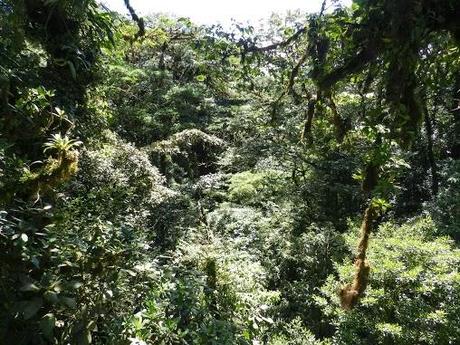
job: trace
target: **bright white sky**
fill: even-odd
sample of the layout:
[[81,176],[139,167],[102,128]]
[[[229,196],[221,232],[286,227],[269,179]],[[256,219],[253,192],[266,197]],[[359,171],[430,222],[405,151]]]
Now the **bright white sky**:
[[[284,13],[288,10],[293,10],[300,9],[304,11],[313,12],[319,11],[323,0],[131,0],[130,3],[139,15],[144,15],[158,12],[178,15],[176,16],[190,17],[192,21],[198,24],[213,24],[219,22],[223,24],[229,24],[232,18],[240,22],[244,22],[248,21],[252,24],[256,24],[259,19],[269,17],[273,12],[280,13]],[[127,13],[123,0],[102,0],[110,9],[123,13]],[[351,4],[351,0],[342,0],[341,3],[347,6]]]

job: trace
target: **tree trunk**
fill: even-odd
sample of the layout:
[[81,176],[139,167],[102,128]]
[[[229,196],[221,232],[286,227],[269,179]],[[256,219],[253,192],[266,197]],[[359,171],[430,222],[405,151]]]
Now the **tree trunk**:
[[452,97],[452,104],[451,108],[453,113],[454,118],[453,131],[453,137],[454,135],[453,141],[449,148],[449,153],[450,157],[457,160],[460,159],[460,71],[457,71],[457,74],[455,80]]
[[352,309],[358,302],[364,293],[367,286],[370,267],[366,259],[366,254],[369,242],[370,234],[372,230],[373,221],[376,219],[377,213],[375,208],[371,203],[365,211],[361,227],[361,234],[356,256],[355,263],[356,271],[354,279],[352,283],[347,285],[341,289],[339,294],[342,308],[346,310]]
[[427,150],[428,160],[430,165],[431,175],[431,187],[433,196],[436,196],[438,194],[439,184],[439,180],[437,166],[433,151],[433,126],[428,112],[426,110],[424,118],[425,129],[427,134]]

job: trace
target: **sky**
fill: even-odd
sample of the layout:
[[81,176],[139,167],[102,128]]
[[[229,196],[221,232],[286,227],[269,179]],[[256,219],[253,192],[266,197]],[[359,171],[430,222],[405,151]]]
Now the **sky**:
[[[190,17],[192,21],[198,24],[213,24],[219,22],[223,24],[229,24],[232,18],[240,22],[248,22],[254,24],[260,19],[269,17],[272,12],[284,13],[288,10],[294,10],[299,9],[311,12],[319,11],[323,0],[130,0],[131,4],[139,15],[143,15],[160,12],[170,14],[174,14],[181,17]],[[127,13],[123,0],[102,0],[110,9],[123,13]],[[349,5],[352,0],[342,0],[343,5]]]

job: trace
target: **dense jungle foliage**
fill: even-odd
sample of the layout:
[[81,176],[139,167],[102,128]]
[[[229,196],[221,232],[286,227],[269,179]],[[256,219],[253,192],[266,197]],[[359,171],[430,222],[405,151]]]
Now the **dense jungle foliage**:
[[258,28],[234,23],[232,27],[194,25],[189,19],[159,16],[140,18],[126,0],[130,18],[111,12],[93,0],[0,0],[0,345],[89,344],[135,345],[158,344],[275,345],[348,344],[460,344],[460,2],[456,0],[355,0],[350,9],[333,2],[317,13],[274,15]]

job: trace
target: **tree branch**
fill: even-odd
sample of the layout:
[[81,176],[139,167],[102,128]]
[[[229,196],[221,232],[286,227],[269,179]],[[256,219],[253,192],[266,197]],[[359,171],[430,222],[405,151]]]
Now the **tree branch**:
[[377,50],[374,46],[369,46],[353,57],[348,60],[345,64],[339,67],[327,74],[321,78],[318,83],[321,89],[328,89],[334,85],[334,84],[350,75],[361,71],[365,68],[366,64],[374,60],[377,56]]
[[139,29],[137,33],[135,34],[134,39],[144,36],[145,32],[145,24],[143,18],[138,17],[134,9],[130,4],[130,0],[124,0],[125,5],[129,12],[132,18],[137,24]]
[[280,48],[283,48],[289,45],[296,40],[303,34],[307,31],[307,26],[304,26],[287,39],[281,42],[274,43],[263,47],[252,46],[250,47],[245,47],[245,53],[250,52],[264,52]]

